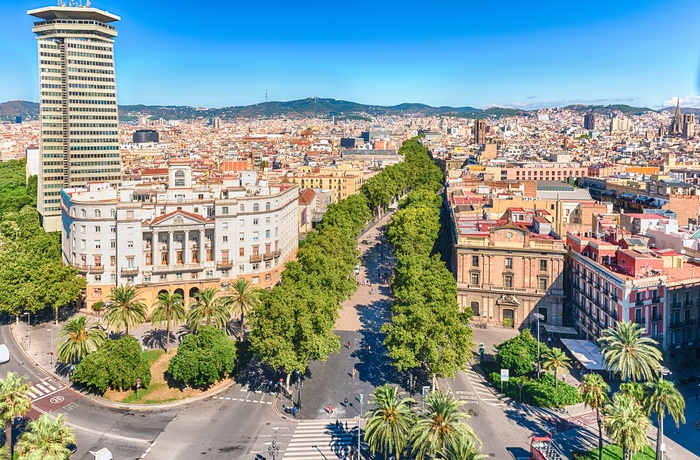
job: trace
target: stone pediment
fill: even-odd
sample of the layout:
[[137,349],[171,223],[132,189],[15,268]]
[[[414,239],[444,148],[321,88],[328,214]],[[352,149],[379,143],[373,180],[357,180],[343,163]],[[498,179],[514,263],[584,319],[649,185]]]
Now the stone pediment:
[[500,297],[496,302],[497,305],[504,305],[519,306],[520,303],[517,298],[513,295],[504,294],[500,296]]
[[206,219],[199,215],[180,210],[157,217],[151,221],[151,227],[162,227],[181,226],[198,225],[206,223]]

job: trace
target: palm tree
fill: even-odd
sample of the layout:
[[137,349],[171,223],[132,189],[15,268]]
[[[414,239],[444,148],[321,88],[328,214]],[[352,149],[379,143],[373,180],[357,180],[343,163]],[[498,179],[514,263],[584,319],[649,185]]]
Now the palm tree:
[[146,316],[146,307],[144,303],[137,299],[139,292],[138,288],[132,285],[127,284],[115,287],[110,297],[105,318],[110,327],[116,326],[117,332],[123,327],[128,335],[130,326],[134,326],[145,322]]
[[685,410],[685,402],[684,398],[671,381],[660,379],[653,382],[646,382],[645,387],[647,396],[643,402],[648,414],[656,413],[657,417],[657,426],[658,433],[656,445],[656,460],[663,460],[663,453],[660,449],[663,442],[663,422],[667,411],[672,417],[677,428],[679,427],[679,422],[685,423],[684,408]]
[[213,324],[220,328],[224,328],[229,318],[229,311],[224,301],[216,298],[218,291],[216,288],[210,287],[200,291],[195,294],[195,303],[188,312],[186,321],[189,328],[194,334],[203,322],[207,325]]
[[23,416],[31,410],[32,404],[28,393],[30,389],[26,376],[20,376],[13,372],[8,372],[6,378],[0,381],[0,417],[5,421],[5,445],[7,454],[7,458],[12,458],[12,427],[15,418]]
[[59,336],[58,350],[57,357],[58,361],[65,363],[73,363],[81,360],[87,355],[99,347],[106,339],[106,335],[98,323],[92,323],[88,324],[87,316],[79,316],[73,318],[62,327]]
[[226,299],[227,302],[232,314],[240,313],[240,331],[239,340],[243,341],[243,324],[245,315],[253,308],[259,304],[259,290],[253,288],[251,282],[244,278],[238,278],[234,284],[230,295]]
[[659,343],[648,337],[643,337],[644,329],[630,321],[619,321],[615,328],[608,328],[599,340],[607,369],[618,372],[623,380],[638,380],[642,378],[649,380],[658,374],[662,357],[661,352],[655,347]]
[[644,386],[640,383],[636,382],[625,382],[620,384],[619,393],[623,394],[632,398],[640,405],[642,405],[646,397]]
[[605,408],[605,417],[603,422],[605,427],[606,433],[617,445],[621,447],[623,454],[623,460],[630,460],[633,454],[643,449],[648,445],[647,436],[647,431],[651,424],[650,420],[642,408],[633,397],[618,393],[613,396],[613,404],[608,404]]
[[65,460],[69,459],[71,452],[68,446],[77,442],[76,438],[72,429],[66,426],[64,414],[58,414],[54,420],[49,414],[42,414],[37,421],[30,421],[28,425],[28,430],[24,432],[18,441],[17,446],[17,450],[20,454],[20,458],[30,460]]
[[166,324],[166,340],[165,344],[166,353],[169,353],[170,334],[172,321],[183,321],[186,317],[183,297],[180,293],[171,294],[167,292],[161,292],[158,295],[155,309],[152,314],[152,322],[157,325]]
[[445,450],[441,456],[446,460],[478,460],[487,458],[488,457],[479,453],[480,449],[476,442],[467,436],[461,436],[456,439],[456,441],[445,446]]
[[571,370],[570,358],[559,348],[554,348],[544,350],[542,365],[543,369],[552,371],[554,372],[555,388],[558,384],[558,380],[557,375],[559,370],[566,371]]
[[366,413],[368,419],[364,437],[374,455],[378,451],[383,452],[385,460],[389,454],[394,455],[398,460],[406,451],[408,434],[415,419],[415,415],[410,408],[410,403],[415,401],[411,398],[403,398],[403,392],[399,391],[398,387],[391,387],[387,383],[375,389],[370,399],[370,403],[376,407]]
[[447,395],[437,391],[429,394],[426,400],[427,413],[421,416],[410,432],[410,438],[412,446],[412,454],[420,460],[426,457],[435,458],[443,452],[447,445],[457,443],[459,438],[465,436],[477,440],[476,435],[469,426],[459,420],[468,417],[458,409],[463,403],[454,399],[451,395]]
[[579,388],[579,392],[585,405],[595,410],[599,432],[599,460],[603,459],[603,432],[601,411],[609,401],[608,393],[610,392],[610,387],[599,374],[592,373],[584,375],[583,382]]

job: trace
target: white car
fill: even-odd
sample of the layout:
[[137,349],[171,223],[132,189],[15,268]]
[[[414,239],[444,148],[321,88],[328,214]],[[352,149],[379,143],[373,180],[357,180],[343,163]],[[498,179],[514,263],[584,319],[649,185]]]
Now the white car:
[[0,344],[0,364],[2,364],[6,363],[10,361],[10,355],[9,350],[5,344]]

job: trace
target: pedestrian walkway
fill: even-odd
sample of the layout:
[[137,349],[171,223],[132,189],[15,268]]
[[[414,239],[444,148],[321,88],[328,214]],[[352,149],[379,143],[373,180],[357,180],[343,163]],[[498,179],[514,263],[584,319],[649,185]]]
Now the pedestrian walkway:
[[336,426],[336,421],[322,420],[315,420],[303,421],[299,423],[287,446],[282,446],[284,450],[283,460],[324,460],[349,458],[351,447],[354,451],[357,447],[357,418],[354,419],[340,419]]
[[[480,400],[489,405],[504,407],[507,405],[492,392],[490,384],[484,381],[482,377],[475,371],[471,368],[468,368],[465,372],[465,376],[470,383],[474,391]],[[460,396],[458,399],[462,399]]]
[[38,383],[32,385],[28,394],[32,402],[41,399],[45,398],[56,393],[60,391],[64,388],[63,384],[51,378],[47,378]]

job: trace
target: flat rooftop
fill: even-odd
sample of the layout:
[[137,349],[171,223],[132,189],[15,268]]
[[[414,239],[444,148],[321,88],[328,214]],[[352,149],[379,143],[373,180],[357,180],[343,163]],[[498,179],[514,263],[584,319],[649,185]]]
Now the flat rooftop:
[[27,11],[27,14],[33,16],[49,21],[50,20],[91,20],[106,23],[122,20],[119,16],[95,8],[79,7],[71,7],[51,6],[34,9]]

